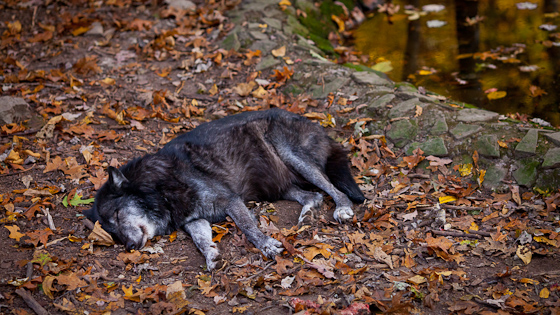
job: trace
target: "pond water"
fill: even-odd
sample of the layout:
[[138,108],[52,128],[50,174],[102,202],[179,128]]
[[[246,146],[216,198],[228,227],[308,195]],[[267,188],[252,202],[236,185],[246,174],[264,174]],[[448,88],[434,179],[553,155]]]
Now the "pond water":
[[377,13],[361,25],[354,33],[356,49],[370,56],[370,60],[380,65],[379,69],[387,70],[389,63],[393,70],[386,72],[394,81],[408,81],[432,91],[449,97],[454,100],[471,104],[504,114],[519,113],[541,118],[556,126],[560,126],[560,27],[559,0],[545,0],[526,2],[506,0],[481,0],[477,1],[457,0],[394,0],[393,5],[400,5],[400,10],[390,18],[382,13]]

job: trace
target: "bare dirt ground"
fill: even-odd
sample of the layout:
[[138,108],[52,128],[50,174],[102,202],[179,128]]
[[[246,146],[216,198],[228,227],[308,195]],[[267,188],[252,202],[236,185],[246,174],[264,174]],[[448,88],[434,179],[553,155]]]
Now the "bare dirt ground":
[[[4,1],[0,3],[2,41],[0,45],[2,95],[21,96],[31,105],[33,117],[22,124],[2,125],[0,153],[5,155],[0,166],[0,314],[30,314],[44,309],[51,314],[217,314],[234,313],[257,314],[409,314],[555,314],[559,312],[559,192],[540,194],[516,186],[500,194],[479,189],[475,179],[481,176],[476,164],[470,166],[473,175],[460,175],[458,171],[445,169],[446,161],[417,153],[407,157],[387,146],[382,137],[362,137],[340,123],[334,126],[322,115],[331,114],[342,122],[363,119],[347,100],[334,102],[281,94],[281,88],[291,77],[290,69],[253,71],[258,52],[231,52],[218,49],[216,43],[233,27],[223,16],[236,3],[198,2],[194,11],[175,10],[157,1]],[[81,214],[105,179],[108,165],[119,166],[137,156],[154,152],[172,138],[204,122],[247,110],[267,109],[276,105],[320,121],[332,136],[349,147],[356,177],[370,201],[356,207],[354,221],[338,225],[332,218],[334,206],[329,197],[307,225],[296,226],[300,205],[286,201],[248,205],[259,219],[262,230],[282,241],[287,249],[272,262],[263,257],[231,222],[216,223],[213,230],[224,259],[223,268],[208,273],[202,256],[184,232],[153,238],[144,250],[126,254],[122,245],[103,246],[87,239],[92,231]]]

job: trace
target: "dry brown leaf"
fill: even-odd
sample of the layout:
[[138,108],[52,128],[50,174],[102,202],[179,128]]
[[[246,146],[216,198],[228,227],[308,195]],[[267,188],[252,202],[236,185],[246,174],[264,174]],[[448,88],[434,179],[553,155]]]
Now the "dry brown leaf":
[[93,241],[95,245],[111,246],[115,244],[114,240],[112,239],[111,235],[104,230],[103,229],[100,224],[99,221],[96,221],[93,230],[88,237],[88,239]]

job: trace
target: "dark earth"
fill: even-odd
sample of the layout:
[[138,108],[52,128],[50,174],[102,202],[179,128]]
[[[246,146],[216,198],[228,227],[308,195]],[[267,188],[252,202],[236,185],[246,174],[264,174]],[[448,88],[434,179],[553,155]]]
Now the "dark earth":
[[[227,51],[217,46],[234,26],[227,20],[227,12],[239,3],[223,1],[196,2],[193,10],[180,10],[160,1],[107,0],[103,1],[0,1],[0,59],[3,96],[22,97],[31,106],[30,116],[14,124],[2,126],[0,155],[6,154],[0,166],[0,313],[5,314],[106,314],[371,314],[559,314],[559,191],[542,194],[516,186],[503,193],[479,188],[475,176],[462,176],[437,161],[430,169],[417,165],[425,158],[420,151],[407,158],[403,152],[387,145],[383,137],[364,137],[342,123],[330,124],[327,114],[343,122],[369,118],[347,100],[317,99],[304,95],[284,95],[281,90],[292,75],[290,67],[255,71],[258,51]],[[214,225],[214,234],[223,257],[223,268],[210,273],[204,268],[205,260],[185,233],[153,238],[144,250],[126,253],[122,245],[99,245],[88,238],[93,227],[81,214],[105,179],[107,166],[121,166],[134,157],[155,152],[173,137],[207,121],[244,111],[281,107],[321,122],[331,136],[348,147],[355,176],[369,201],[355,207],[355,220],[340,225],[333,220],[334,203],[326,196],[321,210],[314,212],[314,219],[296,226],[301,206],[294,202],[248,203],[264,232],[283,242],[287,249],[273,261],[265,259],[230,221]],[[446,203],[444,197],[453,197],[455,202]]]

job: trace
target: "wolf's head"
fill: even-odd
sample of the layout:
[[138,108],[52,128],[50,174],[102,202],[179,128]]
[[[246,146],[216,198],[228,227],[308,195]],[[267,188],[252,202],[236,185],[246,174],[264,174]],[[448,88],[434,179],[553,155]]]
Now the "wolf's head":
[[96,195],[95,202],[92,208],[83,212],[85,216],[93,222],[99,221],[103,229],[111,234],[113,238],[122,243],[128,251],[142,248],[150,238],[161,233],[159,227],[162,222],[153,216],[150,210],[150,194],[139,190],[126,177],[119,169],[110,166],[108,170],[109,172],[109,179],[98,191]]

